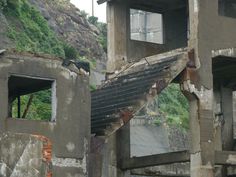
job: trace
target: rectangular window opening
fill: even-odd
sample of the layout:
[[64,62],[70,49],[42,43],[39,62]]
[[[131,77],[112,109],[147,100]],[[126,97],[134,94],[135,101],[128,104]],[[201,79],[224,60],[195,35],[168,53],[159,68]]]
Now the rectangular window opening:
[[8,82],[8,105],[9,109],[8,113],[8,117],[29,120],[36,120],[49,121],[54,122],[56,119],[56,81],[54,80],[42,78],[26,76],[10,75]]
[[219,0],[218,7],[219,15],[229,17],[236,18],[236,1],[234,0]]
[[153,43],[160,44],[164,44],[163,25],[163,21],[162,14],[145,11],[136,9],[130,9],[130,36],[131,40],[135,40],[140,41]]

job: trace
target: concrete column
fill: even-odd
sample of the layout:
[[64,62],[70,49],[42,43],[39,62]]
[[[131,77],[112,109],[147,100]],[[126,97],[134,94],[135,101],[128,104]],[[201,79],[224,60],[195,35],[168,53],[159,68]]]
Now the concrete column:
[[203,97],[190,101],[190,117],[191,115],[190,124],[191,138],[192,140],[190,153],[191,151],[191,177],[213,177],[214,175],[214,152],[213,127],[213,116],[212,107],[213,91],[208,90],[201,92],[202,96],[203,94],[205,98],[203,101]]
[[222,100],[222,106],[223,116],[224,122],[222,130],[223,144],[223,150],[227,150],[229,151],[233,149],[233,98],[232,89],[230,88],[226,88],[222,86],[221,88]]
[[128,6],[123,2],[117,1],[107,2],[107,15],[108,35],[108,54],[107,71],[108,73],[112,73],[121,68],[122,64],[123,66],[126,60],[127,62],[127,41],[129,38],[128,28],[127,24],[127,20],[129,20],[129,11]]
[[201,21],[200,17],[202,9],[201,10],[203,0],[197,0],[189,1],[189,14],[190,34],[188,44],[189,49],[194,49],[194,62],[195,64],[194,69],[190,68],[187,69],[187,73],[185,79],[185,88],[190,94],[190,121],[191,127],[190,129],[192,142],[191,143],[191,163],[191,177],[214,177],[214,162],[215,150],[214,143],[215,139],[214,118],[213,80],[212,71],[212,60],[210,51],[206,51],[206,49],[200,44],[202,41],[200,37],[202,33],[201,26]]
[[[214,119],[215,137],[215,142],[214,140],[215,146],[215,150],[218,151],[222,151],[222,126],[223,122],[222,105],[222,100],[221,89],[219,84],[213,84],[218,86],[214,86]],[[227,169],[221,165],[217,165],[216,167],[215,165],[215,177],[226,177],[227,173]]]
[[117,172],[117,177],[130,177],[130,172],[129,170],[125,171],[121,170],[120,167],[125,160],[130,158],[130,123],[129,123],[123,127],[117,132],[117,137],[116,135],[117,141],[116,139],[117,144],[117,148],[116,146],[117,152],[117,163],[118,167]]
[[199,76],[199,80],[193,80],[192,77],[201,73],[194,73],[188,69],[186,73],[185,80],[182,86],[184,88],[184,92],[187,97],[189,101],[190,107],[190,133],[191,137],[190,160],[190,171],[191,177],[215,177],[214,170],[215,144],[214,142],[215,134],[213,114],[214,107],[213,90],[202,86],[199,87],[199,84],[203,84]]

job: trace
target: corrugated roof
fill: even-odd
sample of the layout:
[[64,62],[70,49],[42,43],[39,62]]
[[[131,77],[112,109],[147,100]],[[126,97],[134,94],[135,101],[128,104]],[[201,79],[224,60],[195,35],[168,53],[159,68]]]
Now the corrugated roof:
[[[99,134],[109,134],[115,131],[121,127],[129,121],[133,116],[143,105],[152,94],[159,93],[185,68],[186,64],[186,58],[183,53],[179,53],[174,55],[164,57],[155,61],[155,57],[148,58],[140,62],[133,65],[127,70],[121,72],[118,77],[116,77],[110,80],[99,89],[92,92],[92,114],[91,112],[92,120],[92,133]],[[156,88],[152,89],[155,84],[156,84]]]

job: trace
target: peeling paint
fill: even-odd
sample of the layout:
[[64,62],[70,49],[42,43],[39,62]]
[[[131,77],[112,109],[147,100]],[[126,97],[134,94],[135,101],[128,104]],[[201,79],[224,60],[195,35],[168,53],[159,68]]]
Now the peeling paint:
[[202,107],[204,107],[204,109],[206,109],[211,110],[213,105],[212,106],[213,98],[213,89],[207,89],[202,86],[200,90],[197,89],[193,83],[192,85],[190,80],[188,80],[183,82],[182,89],[196,95],[198,98]]
[[6,175],[7,169],[7,165],[4,163],[0,163],[0,176],[4,176],[5,177]]
[[228,163],[234,165],[236,165],[236,155],[229,155],[227,160],[225,161]]
[[194,0],[194,13],[198,13],[199,9],[199,5],[198,0]]
[[12,66],[13,62],[12,60],[3,60],[5,61],[0,63],[0,68],[8,67]]
[[223,56],[231,57],[235,57],[236,55],[236,48],[229,48],[225,49],[213,50],[210,52],[212,53],[212,57]]
[[66,147],[69,152],[73,152],[75,148],[75,144],[71,142],[67,143]]

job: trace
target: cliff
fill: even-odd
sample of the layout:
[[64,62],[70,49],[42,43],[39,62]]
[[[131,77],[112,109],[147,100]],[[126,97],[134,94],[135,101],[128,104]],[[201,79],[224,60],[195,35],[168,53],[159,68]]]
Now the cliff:
[[98,41],[101,33],[97,27],[89,23],[85,14],[67,0],[0,0],[0,22],[1,26],[0,31],[0,48],[15,48],[18,50],[30,51],[40,53],[46,53],[64,58],[68,58],[88,60],[91,64],[93,70],[92,75],[92,79],[95,84],[99,84],[99,80],[104,78],[102,72],[105,72],[106,54],[102,47],[102,44]]

